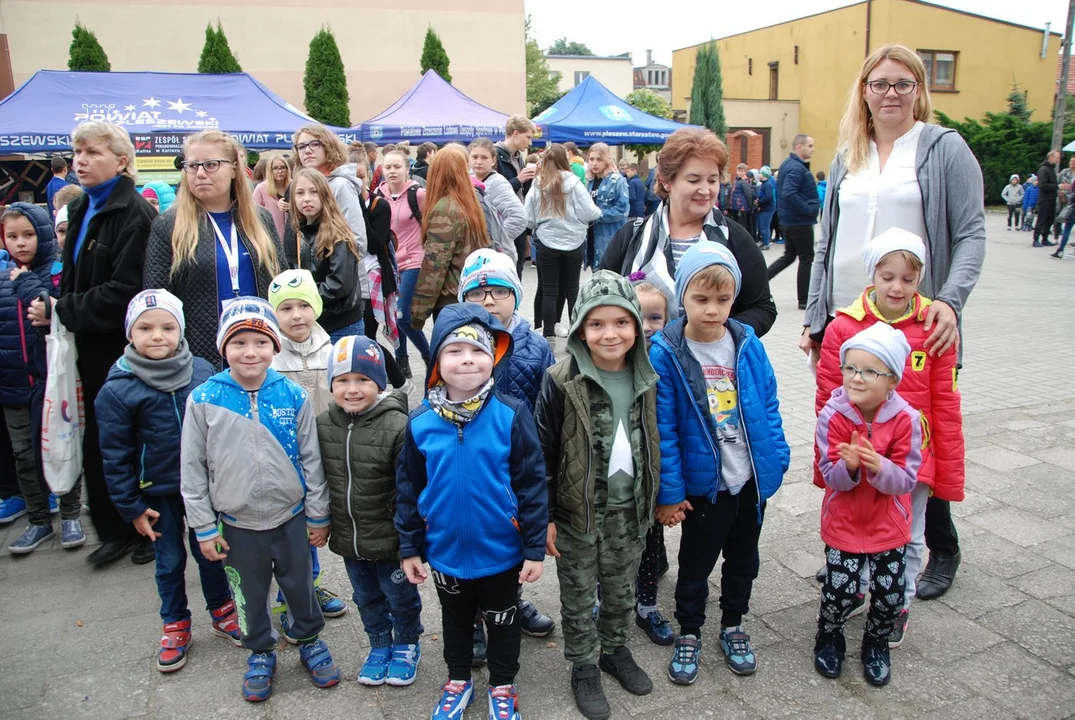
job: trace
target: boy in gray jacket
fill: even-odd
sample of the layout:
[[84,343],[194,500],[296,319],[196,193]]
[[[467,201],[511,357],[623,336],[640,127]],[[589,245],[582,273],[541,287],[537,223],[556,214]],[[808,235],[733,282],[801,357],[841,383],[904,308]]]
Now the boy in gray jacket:
[[223,560],[235,603],[244,648],[252,650],[242,688],[244,699],[255,703],[271,696],[278,634],[273,630],[266,600],[274,575],[289,607],[291,636],[298,640],[301,661],[316,686],[326,688],[337,684],[341,676],[325,644],[318,636],[325,623],[314,591],[309,545],[325,546],[329,532],[329,498],[320,456],[314,412],[305,391],[270,368],[274,355],[280,351],[280,334],[275,313],[264,299],[242,296],[227,306],[220,319],[216,346],[229,367],[195,389],[188,398],[181,443],[181,489],[189,526],[194,530],[204,556],[210,560]]

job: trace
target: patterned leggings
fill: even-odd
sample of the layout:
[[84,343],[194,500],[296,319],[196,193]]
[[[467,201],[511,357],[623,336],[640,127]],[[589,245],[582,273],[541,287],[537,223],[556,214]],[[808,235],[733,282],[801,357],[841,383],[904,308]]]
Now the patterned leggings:
[[858,580],[864,563],[869,565],[871,601],[866,622],[866,636],[874,639],[887,641],[903,608],[905,588],[905,546],[875,554],[857,554],[842,551],[826,546],[827,575],[821,594],[821,605],[818,624],[820,630],[829,633],[841,632],[851,609],[859,586]]
[[647,534],[645,549],[642,556],[636,581],[637,605],[644,607],[651,607],[657,605],[658,580],[662,571],[668,568],[667,554],[664,539],[664,527],[658,523],[654,523]]

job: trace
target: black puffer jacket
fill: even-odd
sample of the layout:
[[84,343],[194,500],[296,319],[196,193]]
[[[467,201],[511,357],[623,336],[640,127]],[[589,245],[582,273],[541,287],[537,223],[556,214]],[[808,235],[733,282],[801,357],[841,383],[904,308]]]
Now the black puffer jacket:
[[396,463],[402,448],[408,419],[406,394],[396,389],[365,413],[355,416],[345,412],[334,402],[317,419],[318,436],[330,498],[331,529],[329,548],[340,556],[373,560],[396,560],[399,556],[399,537],[394,524],[396,505]]

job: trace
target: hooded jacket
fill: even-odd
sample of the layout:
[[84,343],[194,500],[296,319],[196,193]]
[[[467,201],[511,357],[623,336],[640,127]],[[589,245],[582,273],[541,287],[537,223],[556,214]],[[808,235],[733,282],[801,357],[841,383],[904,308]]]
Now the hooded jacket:
[[387,181],[380,184],[377,192],[388,203],[391,210],[391,228],[395,235],[397,242],[396,255],[400,272],[407,270],[417,269],[421,267],[424,254],[421,229],[421,221],[413,215],[408,198],[409,187],[417,187],[416,198],[419,208],[423,210],[426,190],[411,179],[405,183],[402,193],[395,197],[391,193]]
[[[503,237],[511,241],[526,231],[527,225],[527,218],[523,203],[513,190],[509,182],[499,173],[494,170],[481,181],[484,191],[484,198],[487,204],[496,215],[502,225]],[[491,235],[493,228],[488,228]],[[513,245],[510,250],[515,251]]]
[[1031,209],[1035,209],[1036,208],[1039,196],[1039,191],[1037,185],[1028,182],[1024,189],[1024,194],[1022,204],[1022,209],[1024,213]]
[[258,531],[272,530],[305,511],[307,526],[315,529],[329,527],[328,495],[317,438],[315,414],[306,392],[270,367],[259,391],[247,392],[226,371],[218,373],[194,390],[188,398],[181,443],[181,491],[186,508],[187,521],[200,542],[219,537],[218,521],[239,528]]
[[1018,183],[1012,184],[1010,182],[1002,189],[1001,196],[1007,205],[1019,207],[1023,204],[1024,190],[1022,185]]
[[[340,212],[352,231],[359,258],[364,258],[368,252],[365,217],[362,202],[362,184],[355,174],[356,168],[354,164],[345,164],[333,170],[326,179],[337,203]],[[370,295],[369,279],[363,266],[359,263],[358,272],[362,299],[369,299]]]
[[792,151],[779,168],[776,190],[777,201],[780,207],[781,225],[791,226],[814,225],[817,221],[820,202],[815,179],[805,161]]
[[522,400],[530,414],[534,412],[537,399],[545,373],[556,361],[547,339],[532,330],[529,322],[518,316],[516,323],[511,332],[513,340],[513,348],[510,356],[496,366],[494,372],[495,382],[498,390]]
[[[660,377],[657,395],[661,453],[660,457],[661,477],[658,503],[662,505],[678,504],[689,496],[704,496],[715,502],[721,482],[721,458],[717,442],[717,431],[701,366],[690,351],[685,335],[686,318],[680,318],[653,337],[650,352],[654,368]],[[758,508],[779,489],[790,462],[790,451],[782,427],[775,374],[762,345],[751,328],[730,318],[725,325],[736,346],[735,368],[737,400],[758,493]]]
[[[519,565],[524,560],[543,561],[549,514],[544,482],[545,469],[533,418],[520,400],[494,390],[471,421],[460,426],[438,415],[426,399],[411,413],[397,470],[397,506],[395,524],[400,536],[400,557],[423,556],[435,571],[460,579],[474,579],[494,575]],[[511,352],[512,338],[495,318],[478,305],[463,302],[444,308],[432,332],[431,353],[436,358],[448,334],[464,324],[479,323],[492,330],[497,340],[494,362],[502,363]],[[433,363],[427,372],[427,388],[438,365]]]
[[328,380],[328,371],[333,345],[327,331],[315,322],[311,331],[311,335],[305,343],[300,344],[293,341],[281,332],[281,351],[274,357],[271,367],[306,391],[309,399],[312,403],[314,414],[319,415],[328,409],[332,400],[332,396]]
[[7,207],[7,212],[17,212],[30,221],[37,236],[37,250],[29,265],[15,280],[10,280],[10,274],[18,265],[10,256],[6,267],[0,267],[0,406],[15,407],[26,407],[30,405],[31,390],[35,385],[44,383],[47,373],[44,332],[31,324],[27,314],[28,307],[44,291],[52,297],[59,297],[59,290],[53,272],[56,250],[54,230],[45,211],[35,205],[16,201]]
[[571,172],[561,171],[565,201],[565,213],[563,217],[542,213],[542,190],[539,183],[535,182],[526,196],[525,207],[528,227],[532,230],[542,246],[559,251],[569,251],[577,249],[585,243],[589,225],[601,217],[601,212],[593,201],[584,184]]
[[406,395],[400,390],[385,392],[374,406],[359,415],[347,413],[334,402],[317,419],[318,437],[330,499],[331,530],[329,545],[331,551],[344,557],[374,560],[399,560],[399,537],[394,524],[396,505],[396,465],[401,452],[408,419]]
[[[922,459],[921,451],[925,441],[919,413],[894,391],[877,411],[872,423],[866,423],[857,409],[851,404],[842,387],[834,390],[818,419],[815,438],[819,451],[819,468],[826,488],[821,515],[821,537],[827,545],[845,552],[864,554],[878,553],[902,546],[910,541],[911,513],[911,494]],[[870,442],[881,457],[881,472],[875,475],[863,466],[852,476],[837,450],[839,443],[849,443],[854,431]]]
[[148,188],[154,191],[157,196],[159,207],[158,213],[166,212],[174,203],[176,199],[176,193],[172,186],[167,183],[159,181],[149,181],[143,186],[143,190]]
[[635,343],[629,352],[635,395],[630,412],[630,437],[635,470],[634,493],[640,537],[645,535],[653,521],[660,472],[660,451],[657,415],[657,378],[646,351],[640,305],[629,282],[613,272],[597,272],[580,288],[567,343],[568,354],[545,373],[535,415],[544,455],[550,517],[558,523],[566,523],[580,533],[593,534],[597,524],[597,478],[607,477],[608,457],[614,435],[612,402],[608,394],[600,384],[589,350],[579,334],[589,312],[598,306],[611,305],[625,309],[635,319],[637,332]]

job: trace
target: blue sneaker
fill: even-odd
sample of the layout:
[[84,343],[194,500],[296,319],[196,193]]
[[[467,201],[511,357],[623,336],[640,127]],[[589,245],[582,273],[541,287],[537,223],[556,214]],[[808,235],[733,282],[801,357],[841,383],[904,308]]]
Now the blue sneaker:
[[455,681],[449,680],[444,684],[441,698],[431,714],[431,720],[459,720],[473,699],[473,681]]
[[73,520],[63,520],[61,528],[61,544],[63,548],[68,549],[78,547],[82,545],[86,542],[86,537],[79,519]]
[[291,636],[290,632],[291,626],[290,620],[286,608],[280,613],[280,621],[282,633],[284,638],[289,644],[298,645],[299,640]]
[[45,525],[36,525],[31,523],[19,538],[9,545],[8,549],[11,554],[28,554],[32,552],[43,543],[55,536],[51,524]]
[[59,498],[55,495],[50,493],[48,496],[49,514],[52,515],[58,514],[60,511]]
[[720,646],[726,657],[727,664],[733,672],[739,675],[751,675],[757,670],[757,660],[751,644],[749,635],[744,632],[742,626],[722,628],[720,635]]
[[276,653],[271,651],[264,653],[252,653],[248,659],[248,670],[244,675],[242,690],[243,698],[250,702],[259,702],[267,699],[272,695],[273,677],[275,672],[277,660]]
[[396,645],[392,648],[391,659],[388,669],[386,683],[392,686],[406,686],[414,683],[421,656],[420,644],[414,644]]
[[673,683],[681,685],[691,685],[696,680],[698,672],[699,657],[701,649],[701,640],[694,635],[684,635],[676,638],[673,656],[668,668],[668,676]]
[[390,646],[371,649],[359,673],[357,680],[360,684],[371,686],[379,686],[385,683],[388,674],[393,648]]
[[323,640],[319,639],[313,642],[302,644],[299,649],[301,663],[309,673],[312,681],[318,688],[328,688],[337,684],[340,679],[340,672],[333,660],[327,646]]
[[315,587],[315,593],[323,615],[327,618],[331,618],[340,617],[348,613],[347,605],[334,593],[322,587]]
[[506,685],[502,686],[489,686],[489,720],[522,720],[518,707],[517,689],[515,685]]
[[20,496],[14,496],[0,502],[0,525],[6,525],[13,522],[27,513],[25,500]]

